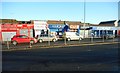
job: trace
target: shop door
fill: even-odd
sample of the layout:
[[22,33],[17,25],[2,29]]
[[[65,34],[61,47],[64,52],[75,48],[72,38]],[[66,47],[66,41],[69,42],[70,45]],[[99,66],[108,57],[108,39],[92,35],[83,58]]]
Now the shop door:
[[30,29],[30,37],[33,37],[33,29]]
[[15,34],[16,36],[16,32],[2,32],[2,40],[5,41],[11,41],[11,39]]

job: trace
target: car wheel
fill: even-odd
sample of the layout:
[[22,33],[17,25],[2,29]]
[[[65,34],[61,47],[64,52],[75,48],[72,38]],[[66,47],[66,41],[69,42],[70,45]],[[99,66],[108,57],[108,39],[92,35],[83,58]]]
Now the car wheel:
[[17,42],[15,41],[12,42],[13,45],[17,45]]
[[82,40],[82,38],[79,38],[79,40]]
[[39,42],[42,43],[42,39],[40,39]]
[[53,42],[56,42],[56,39],[53,39]]
[[70,41],[72,39],[69,38],[66,40]]
[[33,44],[35,42],[32,40],[31,39],[30,44]]

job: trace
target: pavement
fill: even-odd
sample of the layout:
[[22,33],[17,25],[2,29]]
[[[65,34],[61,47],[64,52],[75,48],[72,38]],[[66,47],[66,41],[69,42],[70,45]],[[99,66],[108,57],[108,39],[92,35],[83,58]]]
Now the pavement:
[[77,46],[81,46],[96,45],[109,44],[113,44],[120,43],[118,38],[112,39],[102,40],[104,39],[94,39],[88,38],[90,39],[86,39],[79,41],[66,41],[66,45],[64,41],[52,42],[51,43],[49,46],[47,42],[34,44],[33,45],[27,44],[22,44],[15,46],[11,44],[9,44],[9,47],[7,43],[6,44],[2,44],[2,51],[8,51],[23,50],[36,49],[37,48],[38,49],[51,48],[55,48],[59,47],[57,48],[64,47]]

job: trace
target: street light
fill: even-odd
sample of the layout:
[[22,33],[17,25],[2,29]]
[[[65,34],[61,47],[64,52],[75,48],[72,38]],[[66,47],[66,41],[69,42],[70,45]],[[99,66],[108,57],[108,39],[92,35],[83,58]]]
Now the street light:
[[48,33],[48,40],[49,38],[48,43],[49,47],[50,45],[50,34],[51,36],[50,31],[51,30],[47,29]]
[[85,28],[86,24],[85,24],[86,12],[86,0],[84,0],[84,26],[83,24],[84,32],[84,39],[85,37]]

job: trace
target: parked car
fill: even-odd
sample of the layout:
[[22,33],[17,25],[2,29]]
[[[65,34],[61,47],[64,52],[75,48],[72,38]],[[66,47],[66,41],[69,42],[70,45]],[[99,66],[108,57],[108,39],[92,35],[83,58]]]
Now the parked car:
[[51,36],[45,35],[37,35],[37,39],[40,43],[44,41],[51,41],[56,42],[58,39],[56,36],[50,35]]
[[29,37],[25,35],[15,35],[15,37],[14,35],[12,39],[11,37],[11,41],[13,45],[17,45],[19,43],[29,43],[34,44],[32,43],[37,43],[37,39],[30,37]]
[[68,41],[75,40],[82,40],[83,38],[83,36],[76,32],[67,32],[63,34],[63,39],[65,36]]

